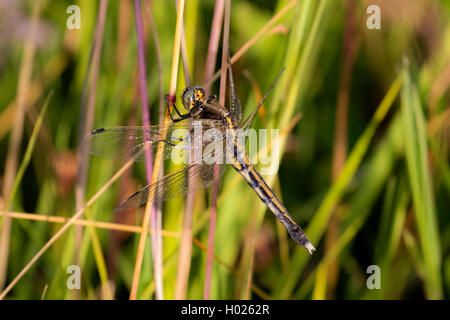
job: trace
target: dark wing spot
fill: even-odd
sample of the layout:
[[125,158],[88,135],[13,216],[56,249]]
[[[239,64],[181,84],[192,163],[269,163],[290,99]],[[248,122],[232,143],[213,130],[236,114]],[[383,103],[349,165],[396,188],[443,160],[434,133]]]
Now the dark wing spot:
[[99,128],[101,129],[97,129],[93,131],[92,131],[91,135],[92,133],[92,135],[100,133],[105,131],[105,129],[103,128]]
[[128,200],[134,197],[141,192],[139,191],[136,192],[127,198],[127,200]]

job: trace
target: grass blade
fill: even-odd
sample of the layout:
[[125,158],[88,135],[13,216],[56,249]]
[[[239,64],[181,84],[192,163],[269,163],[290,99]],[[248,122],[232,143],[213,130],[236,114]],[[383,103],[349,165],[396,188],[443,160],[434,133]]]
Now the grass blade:
[[[401,83],[401,77],[398,77],[393,84],[380,104],[369,124],[354,146],[341,172],[325,196],[325,197],[315,214],[313,219],[306,230],[306,232],[313,243],[317,243],[325,232],[328,221],[333,208],[338,204],[344,193],[348,184],[354,175],[360,164],[373,138],[375,131],[391,107],[400,89]],[[307,262],[302,249],[296,251],[291,261],[290,270],[296,270],[288,275],[285,281],[280,281],[280,285],[276,291],[279,298],[288,298],[293,290],[293,286],[297,281],[300,274]]]
[[425,124],[418,94],[412,83],[411,77],[408,68],[405,67],[402,74],[404,84],[402,92],[402,114],[405,137],[406,159],[414,209],[423,257],[423,262],[425,270],[424,277],[426,297],[430,299],[437,299],[442,298],[442,282],[440,270],[441,266],[441,256],[438,230],[433,191],[427,158],[428,152]]

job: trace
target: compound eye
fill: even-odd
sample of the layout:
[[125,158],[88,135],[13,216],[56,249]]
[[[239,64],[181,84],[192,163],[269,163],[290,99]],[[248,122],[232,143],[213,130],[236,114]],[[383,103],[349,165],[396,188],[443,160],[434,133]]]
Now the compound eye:
[[202,99],[204,95],[204,92],[202,88],[196,88],[194,92],[195,99],[198,100]]
[[190,101],[189,106],[190,111],[194,106],[195,104],[195,100],[193,96],[191,96],[189,100]]

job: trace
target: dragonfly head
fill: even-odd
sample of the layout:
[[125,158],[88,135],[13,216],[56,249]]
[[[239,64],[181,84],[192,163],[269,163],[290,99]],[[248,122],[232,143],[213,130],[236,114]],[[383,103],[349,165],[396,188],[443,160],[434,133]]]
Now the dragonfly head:
[[201,101],[204,97],[205,96],[205,92],[203,88],[197,86],[195,87],[189,87],[184,90],[182,94],[182,99],[184,107],[189,111],[193,109],[197,102]]

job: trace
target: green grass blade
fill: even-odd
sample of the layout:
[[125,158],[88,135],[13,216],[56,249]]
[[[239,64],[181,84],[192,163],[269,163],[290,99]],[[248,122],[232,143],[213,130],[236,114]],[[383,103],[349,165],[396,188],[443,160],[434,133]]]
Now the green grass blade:
[[[335,207],[342,197],[348,184],[354,175],[360,164],[373,138],[375,131],[391,107],[400,89],[401,83],[401,77],[398,77],[394,82],[377,109],[372,119],[367,127],[356,143],[347,160],[339,176],[335,181],[325,196],[313,219],[306,230],[306,233],[313,244],[317,244],[324,233],[328,223],[332,208]],[[279,281],[280,285],[276,290],[275,296],[281,298],[286,298],[290,296],[295,285],[307,261],[302,248],[297,249],[291,261],[291,266],[290,270],[293,270],[284,281]]]
[[43,121],[43,119],[53,93],[51,91],[46,99],[35,124],[33,131],[26,149],[26,151],[19,168],[15,178],[13,186],[9,197],[7,201],[7,208],[13,202],[19,186],[22,180],[25,171],[30,161],[33,152],[37,137]]
[[428,152],[426,137],[425,123],[417,91],[413,86],[409,71],[406,67],[402,74],[404,84],[402,92],[402,114],[405,138],[406,160],[416,221],[419,234],[424,266],[425,270],[424,274],[425,290],[427,298],[434,299],[442,298],[442,282],[440,269],[441,265],[441,256],[438,230],[433,191],[427,158]]

